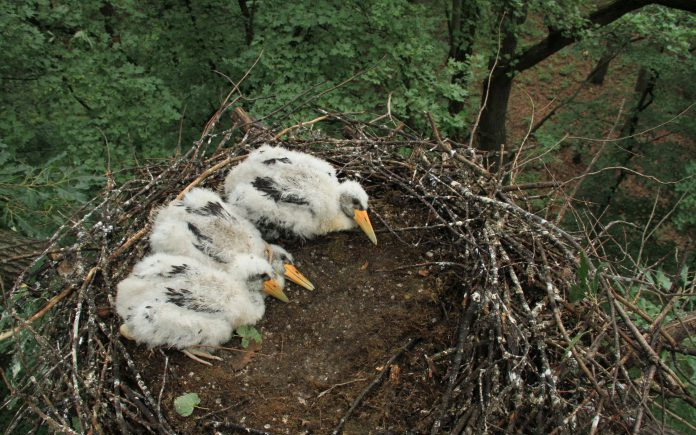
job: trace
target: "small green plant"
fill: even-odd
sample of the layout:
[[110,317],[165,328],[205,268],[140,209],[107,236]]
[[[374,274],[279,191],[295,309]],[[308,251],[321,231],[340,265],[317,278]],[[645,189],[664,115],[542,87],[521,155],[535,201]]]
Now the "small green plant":
[[397,154],[399,154],[402,158],[406,159],[410,157],[413,151],[412,148],[408,147],[399,147],[397,150]]
[[590,263],[584,253],[582,253],[580,259],[580,265],[577,271],[577,279],[575,284],[571,285],[568,296],[569,303],[575,302],[588,297],[596,298],[599,290],[599,284],[600,274],[606,266],[604,263],[601,263],[594,272],[594,276],[590,277]]
[[[627,297],[635,301],[636,305],[651,318],[658,316],[664,308],[663,294],[682,295],[694,292],[694,275],[690,272],[688,267],[684,266],[678,275],[671,276],[660,270],[647,270],[642,274],[650,286],[640,285],[623,286],[618,282],[614,282],[614,286]],[[696,421],[696,409],[686,402],[680,399],[673,398],[659,401],[660,406],[653,406],[653,411],[658,418],[662,418],[663,409],[670,411],[664,416],[668,424],[683,430],[690,430],[678,419],[673,419],[670,415],[676,415],[688,421]],[[696,376],[696,357],[692,355],[681,354],[663,350],[660,356],[664,363],[681,376],[683,381],[687,383]],[[686,316],[694,310],[693,297],[689,297],[683,304],[676,304],[665,317],[663,323],[668,324]],[[653,324],[635,313],[630,313],[631,319],[639,328],[650,328]],[[696,389],[691,382],[687,387],[691,395],[696,394]],[[637,369],[629,373],[637,378],[642,376],[641,371]],[[693,343],[693,336],[687,336],[680,341]]]
[[236,334],[242,338],[241,343],[242,347],[246,349],[250,345],[250,340],[254,340],[257,343],[261,343],[262,339],[261,335],[255,327],[250,325],[245,325],[238,327],[235,331]]
[[191,415],[195,407],[200,404],[200,399],[197,393],[188,393],[178,397],[174,401],[174,406],[177,413],[183,417],[187,417]]

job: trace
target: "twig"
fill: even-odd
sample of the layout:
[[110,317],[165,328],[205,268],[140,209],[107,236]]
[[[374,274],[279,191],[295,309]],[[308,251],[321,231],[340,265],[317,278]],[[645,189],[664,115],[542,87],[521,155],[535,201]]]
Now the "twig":
[[696,106],[696,102],[690,104],[678,114],[674,116],[670,119],[655,126],[651,127],[639,132],[626,136],[617,138],[609,139],[599,139],[586,137],[574,136],[568,136],[569,139],[585,140],[589,141],[598,142],[618,142],[623,141],[627,139],[640,136],[647,133],[658,129],[666,125],[671,123],[675,120],[688,112]]
[[220,428],[231,429],[238,433],[244,433],[252,435],[274,435],[273,433],[265,431],[247,427],[237,423],[226,420],[224,421],[210,421],[205,423],[204,426],[208,428],[212,427],[212,428],[216,429]]
[[322,115],[312,120],[304,122],[299,122],[301,123],[286,128],[282,130],[274,136],[272,140],[276,141],[289,132],[296,129],[306,126],[312,125],[323,120],[327,119],[330,115]]
[[162,376],[162,385],[158,396],[157,405],[157,414],[158,420],[162,425],[162,419],[161,402],[166,383],[168,364],[169,359],[168,356],[163,354],[165,358],[165,363]]
[[470,160],[452,148],[449,143],[445,142],[441,137],[439,131],[430,112],[426,113],[437,142],[441,149],[447,153],[452,158],[465,164],[479,174],[491,178],[494,176],[489,171]]
[[424,262],[387,269],[377,269],[373,272],[385,273],[389,273],[401,270],[429,266],[450,267],[455,266],[463,268],[467,267],[466,265],[459,263],[452,262],[446,261],[432,261],[428,262]]
[[109,262],[110,262],[117,258],[126,251],[146,234],[148,233],[150,228],[149,224],[139,230],[130,237],[125,243],[120,246],[111,254],[109,258]]
[[559,187],[560,183],[553,181],[548,181],[544,182],[540,182],[521,184],[501,186],[500,190],[503,192],[515,191],[520,190],[536,189],[551,188],[555,188]]
[[[583,180],[587,177],[591,170],[602,154],[606,143],[602,143],[599,150],[595,152],[593,158],[584,170],[582,175],[575,184],[571,192],[563,203],[555,221],[557,225],[562,221],[568,207],[578,191]],[[615,121],[606,136],[607,139],[612,135],[621,117],[626,99],[622,99]]]
[[321,392],[317,395],[317,399],[322,397],[333,390],[334,389],[338,387],[347,385],[352,384],[357,382],[361,382],[367,380],[364,378],[361,378],[357,379],[341,383],[333,385],[329,388]]
[[384,364],[384,368],[374,380],[356,397],[347,411],[332,432],[332,435],[338,435],[342,433],[345,423],[371,390],[381,383],[384,377],[389,371],[389,367],[404,353],[410,350],[421,338],[412,338]]
[[180,200],[183,198],[186,193],[199,184],[205,179],[222,168],[232,163],[237,161],[244,160],[247,156],[240,156],[236,157],[230,157],[220,162],[206,170],[199,176],[185,187],[176,197],[175,199]]
[[66,297],[71,294],[74,289],[74,286],[69,286],[64,290],[60,293],[52,298],[39,310],[31,316],[21,325],[0,333],[0,341],[4,340],[11,337],[16,333],[36,320],[40,318],[48,312],[59,302]]
[[445,393],[443,396],[438,417],[433,424],[431,430],[431,435],[435,435],[439,432],[441,425],[449,404],[450,397],[452,393],[462,360],[464,349],[464,343],[469,333],[470,324],[475,313],[479,311],[481,299],[481,294],[474,293],[468,296],[469,303],[460,322],[460,326],[455,358],[449,370],[448,385]]

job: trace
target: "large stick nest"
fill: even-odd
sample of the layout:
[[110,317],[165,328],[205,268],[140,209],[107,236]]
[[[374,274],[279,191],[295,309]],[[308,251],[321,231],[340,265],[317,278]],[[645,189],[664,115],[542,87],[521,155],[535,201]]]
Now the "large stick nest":
[[[428,361],[442,369],[438,392],[428,416],[430,433],[638,433],[645,424],[655,421],[653,397],[680,398],[693,406],[695,402],[678,376],[658,358],[661,350],[678,345],[675,331],[661,326],[663,319],[646,318],[651,328],[640,329],[632,319],[637,308],[621,295],[610,272],[595,270],[590,260],[583,266],[594,279],[595,293],[587,292],[582,299],[570,304],[568,297],[581,261],[580,239],[519,205],[515,195],[522,191],[502,184],[500,175],[487,172],[475,151],[441,138],[434,128],[434,139],[423,139],[396,128],[355,121],[344,115],[326,113],[321,119],[342,125],[351,138],[276,139],[272,132],[227,107],[210,120],[200,141],[184,155],[168,161],[147,164],[135,169],[131,180],[118,185],[110,174],[103,192],[51,238],[49,246],[4,294],[6,312],[15,324],[4,336],[12,343],[13,373],[2,373],[11,394],[3,406],[15,414],[7,434],[23,422],[35,420],[34,430],[46,425],[61,433],[175,433],[172,422],[162,413],[159,387],[144,377],[118,333],[118,319],[111,308],[116,285],[146,251],[151,211],[197,184],[219,185],[227,170],[260,143],[275,143],[310,152],[332,162],[345,174],[361,177],[361,183],[401,194],[429,216],[431,229],[426,235],[447,254],[439,263],[458,277],[451,292],[460,311],[450,335],[454,340]],[[221,118],[231,115],[236,125],[226,130],[217,126]],[[348,415],[335,423],[339,434]],[[424,335],[413,340],[429,341]]]

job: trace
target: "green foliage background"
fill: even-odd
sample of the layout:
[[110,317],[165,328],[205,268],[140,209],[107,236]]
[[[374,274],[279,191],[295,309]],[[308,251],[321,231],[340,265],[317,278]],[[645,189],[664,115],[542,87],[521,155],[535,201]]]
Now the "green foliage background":
[[[696,70],[691,52],[694,41],[694,18],[687,13],[656,7],[644,8],[604,28],[587,28],[584,18],[593,3],[540,0],[524,3],[475,1],[464,4],[473,10],[461,28],[475,27],[471,53],[465,62],[448,59],[450,2],[387,0],[374,1],[281,2],[276,0],[231,2],[151,2],[61,1],[38,0],[0,3],[0,86],[0,202],[4,205],[0,225],[34,236],[46,236],[65,217],[103,184],[108,163],[113,172],[147,158],[167,157],[196,139],[205,123],[236,82],[257,62],[241,89],[245,108],[258,116],[286,107],[268,121],[290,123],[311,116],[313,106],[344,112],[383,112],[390,95],[392,113],[426,135],[429,128],[422,113],[431,112],[445,135],[464,136],[478,109],[481,81],[497,45],[498,14],[507,3],[518,15],[525,11],[530,18],[515,30],[523,42],[539,40],[549,28],[559,28],[584,40],[561,53],[571,63],[588,51],[598,58],[606,48],[626,44],[615,61],[624,69],[659,68],[661,81],[655,105],[641,119],[641,126],[653,126],[668,119],[695,97],[690,79]],[[578,103],[545,125],[533,139],[554,144],[570,124],[575,135],[596,136],[611,121],[618,104],[601,98]],[[682,137],[694,137],[696,124],[686,116],[669,124],[669,131]],[[687,189],[686,199],[677,216],[680,226],[693,224],[688,211],[694,200],[686,182],[670,190]],[[655,172],[687,175],[683,159],[672,159],[668,165],[655,165]],[[554,81],[554,70],[543,69],[520,77],[526,85],[538,80]],[[599,176],[587,191],[589,201],[595,201],[604,183]],[[448,102],[464,102],[462,112],[449,113]],[[607,152],[605,167],[617,157]],[[302,97],[311,87],[317,98]],[[589,112],[603,114],[589,119],[581,114]],[[667,142],[660,147],[660,155],[673,144]],[[579,150],[590,159],[591,149]],[[630,37],[641,42],[624,44]],[[242,2],[250,13],[243,15]]]
[[[30,184],[13,170],[0,175],[4,191],[2,225],[36,236],[46,236],[56,221],[29,223],[30,208],[49,214],[62,204],[64,213],[97,187],[109,161],[113,170],[133,164],[136,159],[171,155],[178,146],[188,146],[231,88],[229,79],[238,80],[259,59],[250,79],[241,86],[244,94],[254,98],[244,102],[250,112],[264,115],[297,97],[314,85],[320,92],[358,75],[349,85],[312,102],[335,111],[362,111],[384,106],[389,93],[394,94],[393,112],[424,126],[423,111],[431,111],[448,126],[463,126],[465,117],[448,115],[443,98],[464,99],[468,90],[450,83],[451,74],[468,66],[446,64],[446,41],[441,40],[442,8],[395,0],[373,2],[302,2],[260,1],[255,3],[254,38],[247,42],[243,17],[236,2],[133,2],[31,1],[3,2],[0,6],[1,54],[0,139],[3,144],[3,165],[54,169],[26,173]],[[69,171],[74,196],[51,190],[68,182],[61,170]],[[58,201],[42,198],[33,186],[63,197]],[[25,195],[19,206],[14,202]]]

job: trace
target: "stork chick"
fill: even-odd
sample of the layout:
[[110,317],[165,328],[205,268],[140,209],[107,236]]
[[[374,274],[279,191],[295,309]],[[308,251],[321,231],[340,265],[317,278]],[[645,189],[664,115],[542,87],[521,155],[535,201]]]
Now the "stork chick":
[[[181,201],[175,200],[158,212],[155,218],[150,236],[150,243],[153,251],[192,257],[212,267],[228,268],[238,254],[251,254],[261,257],[268,257],[269,263],[273,257],[268,255],[269,248],[254,225],[225,203],[221,197],[209,189],[195,188],[185,194]],[[284,283],[282,277],[286,272],[285,264],[275,262],[273,266],[281,286],[281,292],[272,295],[286,302],[289,300],[282,291]],[[306,288],[314,289],[313,285],[296,268],[286,275],[289,279]]]
[[136,264],[131,274],[117,285],[116,310],[124,321],[120,329],[122,335],[151,347],[168,346],[181,350],[184,354],[201,363],[212,365],[198,357],[221,360],[204,349],[217,346],[229,340],[237,327],[256,323],[263,316],[265,309],[262,290],[269,293],[276,292],[277,285],[270,277],[273,272],[269,263],[264,259],[249,255],[239,255],[227,271],[209,267],[193,258],[167,254],[157,253],[146,257]]
[[264,236],[270,239],[279,237],[283,233],[305,238],[310,238],[336,231],[347,230],[359,226],[376,246],[377,240],[368,216],[368,194],[356,181],[339,181],[333,168],[328,162],[305,153],[265,145],[249,154],[248,158],[230,171],[225,181],[225,192],[227,201],[261,230]]
[[[267,255],[270,259],[270,262],[276,272],[281,270],[285,277],[287,277],[295,283],[309,290],[314,290],[315,288],[313,284],[294,266],[294,258],[290,253],[280,246],[275,244],[272,244],[267,247]],[[276,278],[280,285],[283,286],[283,282]]]

